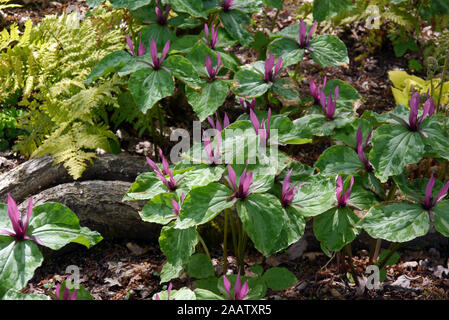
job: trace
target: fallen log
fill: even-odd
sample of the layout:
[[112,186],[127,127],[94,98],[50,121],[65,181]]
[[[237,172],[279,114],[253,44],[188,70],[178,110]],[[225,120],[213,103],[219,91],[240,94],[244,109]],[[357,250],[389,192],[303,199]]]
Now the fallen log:
[[[160,231],[160,226],[142,221],[138,213],[145,201],[122,202],[123,196],[127,191],[132,183],[121,181],[106,181],[94,180],[90,181],[76,182],[61,184],[43,191],[37,194],[33,195],[33,201],[36,206],[46,202],[58,202],[63,204],[70,208],[78,217],[80,221],[80,225],[88,227],[101,233],[104,238],[137,239],[152,241],[158,238]],[[19,210],[22,212],[26,211],[28,200],[24,200],[19,206]]]
[[[11,170],[0,175],[0,203],[6,203],[8,192],[18,202],[22,202],[28,197],[48,188],[74,181],[65,168],[60,164],[54,166],[54,160],[50,155],[38,158],[32,159],[22,164]],[[78,181],[100,180],[115,181],[113,180],[133,182],[140,173],[150,170],[143,157],[124,155],[120,155],[104,154],[93,160],[93,165],[89,166]]]

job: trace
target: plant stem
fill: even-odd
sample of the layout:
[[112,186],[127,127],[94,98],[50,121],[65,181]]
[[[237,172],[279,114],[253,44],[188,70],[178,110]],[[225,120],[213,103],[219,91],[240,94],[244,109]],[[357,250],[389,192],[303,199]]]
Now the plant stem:
[[[157,133],[155,126],[155,124],[153,116],[152,117],[151,112],[148,112],[149,120],[149,121],[151,124],[151,132],[153,139],[153,143],[156,143],[158,145],[160,145],[160,139]],[[157,140],[157,143],[156,142]]]
[[211,257],[208,249],[206,244],[200,234],[198,233],[199,240],[206,254],[211,261]]
[[446,56],[445,61],[442,74],[441,76],[440,91],[438,98],[438,102],[436,108],[436,113],[438,113],[440,109],[440,105],[443,92],[443,88],[445,79],[445,76],[448,70],[447,71],[448,67],[449,57],[447,57]]
[[162,139],[163,137],[163,120],[161,106],[159,102],[157,105],[158,117],[159,125],[160,135]]
[[392,183],[388,194],[386,200],[389,201],[393,200],[397,189],[397,186],[395,182],[393,181],[395,180],[391,180]]
[[243,262],[244,238],[245,232],[243,228],[243,225],[240,220],[239,236],[238,251],[237,259],[238,261],[239,269],[243,269]]
[[371,243],[369,255],[369,260],[371,264],[373,263],[373,259],[376,245],[377,241],[377,240],[373,238],[372,240],[371,238]]
[[237,249],[238,251],[237,242],[237,233],[234,216],[231,210],[232,209],[226,209],[230,214],[229,216],[231,228],[233,242],[234,254],[237,255]]
[[293,79],[299,88],[299,85],[300,87],[299,83],[296,78],[297,78],[298,73],[300,68],[301,62],[302,61],[299,61],[296,66],[295,69],[293,77]]
[[349,263],[351,269],[351,273],[354,279],[356,285],[359,286],[359,282],[358,279],[353,263],[352,248],[350,242],[349,244],[345,246],[345,249],[348,257]]
[[443,164],[439,173],[439,175],[438,179],[442,180],[446,180],[445,179],[447,173],[448,165],[448,161],[445,161]]
[[372,259],[372,261],[376,261],[378,258],[380,251],[381,247],[382,239],[377,239],[376,242],[375,249]]
[[387,256],[381,261],[380,262],[378,267],[380,271],[386,264],[390,258],[402,245],[402,243],[392,243],[389,248],[389,252]]
[[280,10],[278,9],[276,9],[276,13],[270,29],[271,33],[272,32],[275,26],[278,16],[280,12]]
[[223,274],[226,275],[227,269],[227,242],[228,216],[228,212],[227,208],[224,212],[224,220],[225,218],[224,225],[224,233],[223,252],[223,257],[224,261],[223,268]]

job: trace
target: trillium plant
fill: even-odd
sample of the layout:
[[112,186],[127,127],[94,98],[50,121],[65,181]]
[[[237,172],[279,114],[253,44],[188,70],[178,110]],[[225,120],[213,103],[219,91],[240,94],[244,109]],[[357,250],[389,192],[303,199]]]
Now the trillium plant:
[[9,290],[21,291],[33,276],[35,269],[42,265],[43,258],[39,247],[45,247],[55,250],[59,250],[70,242],[80,243],[88,248],[102,240],[99,233],[80,226],[77,216],[67,207],[58,203],[45,203],[34,206],[31,197],[28,201],[26,214],[21,213],[12,196],[8,194],[8,205],[0,204],[0,298],[4,297]]
[[[270,279],[289,278],[288,285],[294,286],[296,278],[277,270],[259,270],[258,277],[245,277],[245,255],[250,248],[267,257],[283,251],[302,237],[307,223],[311,225],[324,253],[330,257],[335,255],[342,266],[348,262],[355,282],[361,276],[352,265],[352,243],[363,229],[369,234],[378,249],[383,239],[392,242],[391,253],[402,243],[424,235],[433,228],[445,236],[449,236],[449,208],[447,175],[449,156],[448,118],[435,107],[433,99],[413,93],[407,105],[401,104],[382,114],[360,108],[361,96],[354,87],[339,79],[332,79],[324,67],[342,67],[349,63],[347,47],[338,37],[324,33],[319,17],[299,19],[296,23],[277,31],[254,33],[252,14],[262,12],[261,0],[174,1],[110,1],[114,7],[129,10],[128,37],[123,36],[123,48],[104,57],[86,79],[86,87],[113,73],[124,81],[121,90],[154,128],[151,142],[163,141],[165,114],[189,108],[200,125],[194,128],[192,143],[185,147],[170,150],[161,144],[158,153],[161,164],[150,154],[147,159],[148,171],[139,175],[124,196],[123,201],[146,201],[139,215],[145,221],[162,225],[158,243],[166,258],[160,275],[162,283],[168,283],[186,272],[198,281],[196,290],[171,288],[157,294],[160,299],[185,298],[248,299],[257,291],[257,297],[264,297],[263,288],[280,288]],[[27,277],[10,276],[15,266],[0,266],[1,273],[0,296],[9,287],[22,288],[42,260],[38,245],[57,249],[71,241],[84,243],[91,238],[64,205],[43,204],[21,216],[9,200],[11,210],[5,204],[0,222],[0,244],[4,255],[18,250],[23,256],[32,255],[35,259],[19,261],[0,258],[0,263],[21,263]],[[40,215],[56,216],[68,215],[67,224],[80,235],[53,239],[40,225]],[[223,273],[219,275],[210,266],[210,245],[206,231],[212,224],[221,244]],[[314,144],[317,140],[327,147],[314,162],[306,164],[298,161],[299,155],[291,156],[295,145]],[[253,49],[258,58],[243,65],[231,49],[237,44]],[[411,165],[435,159],[438,174],[427,171],[410,175]],[[229,275],[227,257],[232,252],[236,257],[240,274]],[[314,70],[305,70],[304,57],[315,63]],[[266,6],[276,6],[277,1],[262,1]],[[309,93],[302,90],[309,84]],[[143,18],[142,12],[152,13]],[[370,260],[378,260],[374,253]],[[66,224],[55,219],[55,224]]]

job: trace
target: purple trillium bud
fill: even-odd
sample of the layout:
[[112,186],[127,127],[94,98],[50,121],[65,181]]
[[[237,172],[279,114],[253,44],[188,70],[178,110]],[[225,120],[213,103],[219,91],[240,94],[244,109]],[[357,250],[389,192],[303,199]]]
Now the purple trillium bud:
[[[71,295],[69,290],[66,286],[63,293],[62,301],[63,300],[76,300],[77,292],[79,290],[74,290]],[[55,295],[57,299],[57,300],[61,300],[60,297],[61,285],[58,283],[56,287],[56,290]]]
[[159,2],[160,1],[156,0],[156,4],[155,11],[157,16],[157,20],[158,24],[163,26],[167,24],[168,16],[171,8],[170,4],[168,4],[165,6],[164,13],[163,11],[159,6]]
[[314,104],[319,104],[320,102],[320,91],[324,90],[325,87],[327,82],[327,78],[325,75],[323,82],[323,83],[318,86],[315,83],[313,79],[314,78],[310,78],[310,90],[311,94],[314,99]]
[[307,32],[307,26],[301,17],[300,21],[299,36],[299,46],[302,50],[308,47],[310,42],[312,38],[312,36],[316,29],[317,25],[317,20],[316,22],[315,20],[313,25],[310,29],[308,35]]
[[341,207],[345,207],[347,204],[350,198],[351,192],[354,182],[354,177],[351,177],[350,183],[350,187],[348,189],[344,194],[343,191],[343,184],[342,177],[338,176],[336,187],[336,197],[338,202],[338,206]]
[[[161,149],[159,147],[159,154],[161,157],[163,166],[163,170],[162,172],[154,161],[153,161],[148,157],[146,157],[147,162],[153,170],[158,178],[164,183],[169,190],[169,191],[173,191],[177,188],[179,181],[177,183],[174,179],[173,175],[172,170],[170,170],[167,159],[164,156]],[[169,175],[169,180],[166,179],[165,175]]]
[[150,51],[153,63],[149,65],[156,71],[161,68],[166,56],[170,49],[170,40],[168,40],[163,49],[162,54],[160,58],[158,56],[158,52],[157,48],[156,43],[153,38],[151,41],[150,47]]
[[225,11],[226,12],[231,10],[231,6],[233,5],[234,0],[222,0],[222,7],[223,11]]
[[31,196],[28,203],[27,213],[25,217],[21,215],[18,209],[17,205],[9,193],[8,195],[8,203],[7,203],[9,219],[10,219],[13,231],[2,229],[0,230],[0,234],[7,235],[15,238],[16,241],[32,240],[39,245],[45,245],[38,237],[26,235],[30,219],[32,215],[33,211],[33,202]]
[[266,124],[264,119],[260,122],[255,114],[251,108],[250,111],[250,119],[253,126],[257,135],[260,137],[260,143],[263,144],[267,145],[269,137],[270,131],[271,107],[270,109],[269,107],[267,120]]
[[256,100],[254,97],[251,102],[247,100],[243,100],[242,98],[239,98],[240,103],[243,108],[245,109],[247,114],[251,114],[250,113],[251,110],[254,111],[256,107]]
[[[435,112],[435,108],[433,98],[428,98],[425,102],[423,107],[423,111],[422,115],[418,119],[418,115],[421,97],[419,92],[413,93],[409,103],[410,107],[409,119],[408,123],[401,118],[394,115],[392,115],[393,119],[397,121],[407,128],[410,131],[420,131],[420,126],[426,117],[431,117]],[[425,134],[422,130],[421,133]]]
[[364,165],[366,170],[369,171],[373,171],[373,168],[368,159],[365,157],[364,152],[364,148],[366,148],[368,144],[372,134],[372,131],[369,133],[366,139],[364,145],[362,139],[363,141],[362,127],[363,126],[359,125],[356,136],[357,149],[357,153],[359,158]]
[[250,192],[250,188],[253,183],[253,174],[252,172],[248,174],[247,173],[248,159],[245,168],[239,179],[239,186],[237,186],[236,181],[237,177],[235,171],[229,164],[227,168],[228,170],[228,176],[225,176],[225,180],[227,181],[229,186],[234,192],[234,197],[240,199],[244,199],[249,196]]
[[334,94],[334,101],[330,92],[327,101],[325,94],[323,90],[320,90],[320,103],[324,112],[325,115],[328,120],[333,120],[334,118],[336,109],[337,101],[339,94],[339,88],[338,85],[335,89]]
[[422,205],[425,210],[429,210],[431,209],[446,196],[449,190],[449,182],[447,182],[441,190],[440,190],[435,198],[432,197],[432,193],[435,181],[433,173],[426,187],[425,193],[425,197],[424,201]]
[[264,82],[274,82],[277,74],[278,74],[281,68],[282,68],[283,60],[281,57],[276,64],[276,66],[274,71],[273,73],[273,69],[275,61],[274,57],[272,53],[270,53],[270,56],[266,59],[265,64]]
[[227,293],[230,300],[244,300],[244,299],[247,295],[249,291],[249,288],[248,279],[243,285],[242,287],[241,280],[240,271],[239,271],[235,282],[234,289],[234,294],[232,294],[231,289],[231,284],[229,280],[228,280],[226,276],[225,275],[223,279],[224,281],[224,287]]
[[[214,50],[218,40],[218,28],[216,31],[215,28],[212,24],[210,31],[209,32],[209,28],[207,24],[204,25],[205,38],[203,38],[204,41],[212,50],[213,48]],[[209,36],[210,34],[210,38]]]
[[216,69],[213,68],[212,63],[208,55],[206,55],[206,63],[205,63],[207,74],[208,72],[209,80],[214,80],[216,77],[221,67],[221,55],[219,52],[217,55],[217,64]]
[[290,169],[290,170],[285,177],[283,181],[282,190],[282,196],[281,201],[282,205],[284,208],[288,206],[290,204],[299,188],[307,184],[311,184],[308,182],[304,182],[300,184],[300,185],[296,187],[296,186],[290,183],[290,179],[293,169]]
[[216,131],[220,132],[230,125],[230,121],[228,116],[226,112],[225,113],[224,119],[222,125],[218,119],[218,115],[216,112],[216,122],[214,123],[213,119],[209,116],[207,119],[213,129],[218,130]]

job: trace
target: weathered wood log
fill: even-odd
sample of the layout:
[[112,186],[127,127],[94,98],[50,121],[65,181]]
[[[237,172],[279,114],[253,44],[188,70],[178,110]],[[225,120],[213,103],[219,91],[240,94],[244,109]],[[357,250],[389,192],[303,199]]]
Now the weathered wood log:
[[[9,192],[17,202],[22,202],[28,197],[48,188],[62,184],[74,181],[67,171],[61,164],[57,165],[53,165],[54,159],[50,156],[44,156],[44,157],[33,159],[26,162],[11,170],[0,175],[0,202],[5,203],[7,200],[7,195]],[[140,173],[150,170],[143,157],[124,155],[120,155],[104,154],[93,160],[93,165],[89,166],[78,181],[97,180],[115,180],[133,182]]]
[[[130,186],[130,182],[116,181],[103,181],[96,180],[92,181],[76,182],[62,184],[45,190],[33,196],[33,203],[37,205],[47,202],[58,202],[63,204],[70,208],[78,217],[80,221],[80,225],[88,227],[101,233],[104,238],[139,239],[152,241],[158,238],[160,231],[160,226],[142,221],[138,213],[145,203],[140,201],[127,202],[122,202],[123,195],[126,193]],[[24,200],[19,206],[21,212],[26,211],[28,200]]]

